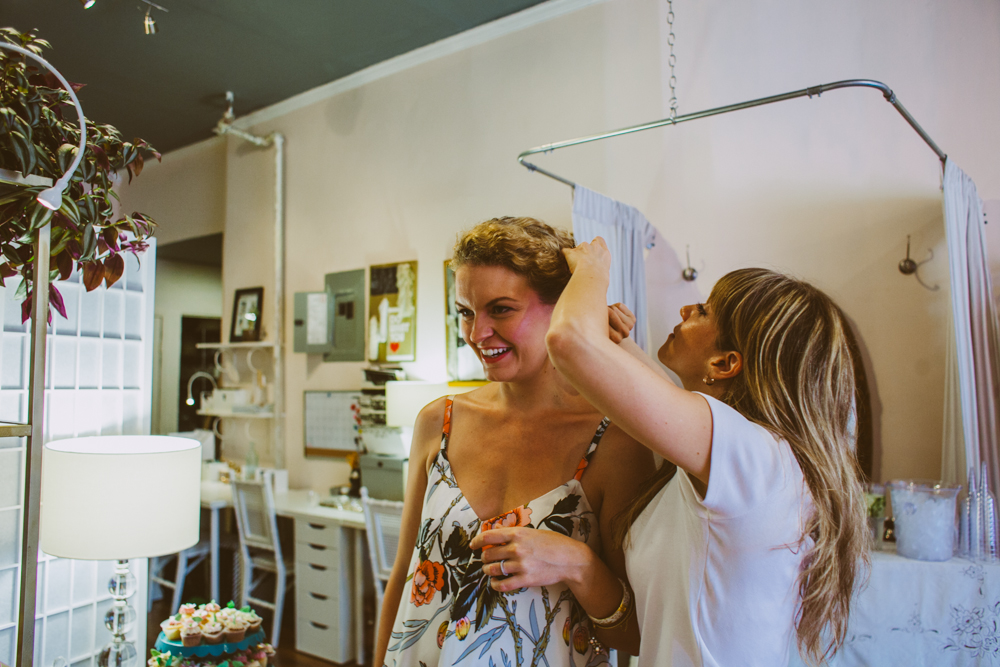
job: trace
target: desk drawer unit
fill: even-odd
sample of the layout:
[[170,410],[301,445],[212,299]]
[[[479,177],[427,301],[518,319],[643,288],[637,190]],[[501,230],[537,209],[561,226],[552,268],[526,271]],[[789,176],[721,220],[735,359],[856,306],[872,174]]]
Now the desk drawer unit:
[[342,529],[338,524],[325,522],[313,519],[307,520],[298,518],[295,523],[295,538],[297,542],[309,543],[337,548],[342,537]]
[[352,613],[353,587],[353,554],[350,532],[337,524],[312,518],[296,520],[295,527],[297,650],[338,663],[345,663],[355,660],[356,652]]

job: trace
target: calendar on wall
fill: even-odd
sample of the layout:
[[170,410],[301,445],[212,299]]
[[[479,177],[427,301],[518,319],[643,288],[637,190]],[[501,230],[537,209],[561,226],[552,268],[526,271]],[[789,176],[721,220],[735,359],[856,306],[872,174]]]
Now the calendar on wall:
[[304,443],[306,456],[340,457],[358,450],[360,422],[360,391],[354,390],[342,391],[304,391]]

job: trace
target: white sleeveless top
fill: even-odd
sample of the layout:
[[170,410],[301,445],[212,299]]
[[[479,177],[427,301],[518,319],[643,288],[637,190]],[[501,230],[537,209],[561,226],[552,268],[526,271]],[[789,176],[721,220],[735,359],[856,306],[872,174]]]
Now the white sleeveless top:
[[782,667],[795,640],[794,617],[798,601],[797,577],[810,541],[799,543],[811,508],[811,499],[798,464],[789,446],[717,399],[705,396],[712,410],[713,426],[709,488],[702,500],[685,472],[680,469],[635,521],[626,559],[641,631],[639,667]]

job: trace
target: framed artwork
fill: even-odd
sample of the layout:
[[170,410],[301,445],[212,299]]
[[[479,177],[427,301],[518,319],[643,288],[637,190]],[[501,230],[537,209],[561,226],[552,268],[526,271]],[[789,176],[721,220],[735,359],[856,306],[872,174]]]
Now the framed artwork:
[[233,314],[231,323],[230,342],[251,342],[260,340],[260,332],[263,297],[263,287],[237,289],[234,298]]
[[456,296],[455,275],[448,259],[444,264],[444,269],[446,332],[446,353],[447,373],[449,381],[464,381],[485,380],[485,374],[481,363],[475,353],[466,343],[462,335],[461,323],[456,304]]
[[368,348],[368,361],[386,363],[408,361],[414,361],[416,357],[416,308],[417,260],[394,264],[370,266]]

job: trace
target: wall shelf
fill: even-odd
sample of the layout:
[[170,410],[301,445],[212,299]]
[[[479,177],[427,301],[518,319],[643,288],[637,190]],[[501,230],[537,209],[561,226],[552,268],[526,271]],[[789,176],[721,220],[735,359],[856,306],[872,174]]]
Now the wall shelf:
[[275,343],[271,341],[257,341],[255,342],[216,343],[200,343],[196,344],[196,349],[269,349],[275,347]]
[[27,424],[0,422],[0,437],[27,437],[31,435],[31,425]]
[[212,411],[200,410],[196,412],[200,416],[206,416],[220,418],[232,418],[255,419],[271,419],[275,416],[273,412],[254,412]]

